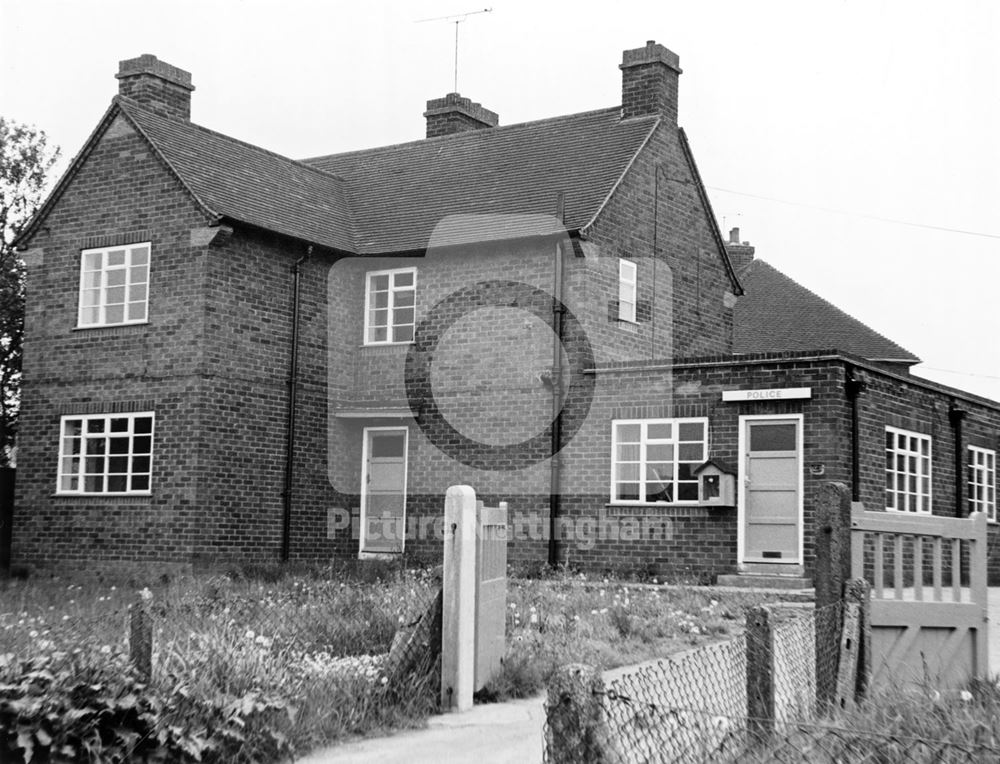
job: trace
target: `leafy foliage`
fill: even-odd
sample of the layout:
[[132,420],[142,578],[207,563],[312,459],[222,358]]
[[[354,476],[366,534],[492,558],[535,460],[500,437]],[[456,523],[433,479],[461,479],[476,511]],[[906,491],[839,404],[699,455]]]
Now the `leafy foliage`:
[[50,148],[44,132],[0,116],[0,466],[8,466],[16,432],[20,401],[21,362],[24,315],[25,266],[14,249],[13,243],[40,203],[50,169],[58,157],[59,150]]

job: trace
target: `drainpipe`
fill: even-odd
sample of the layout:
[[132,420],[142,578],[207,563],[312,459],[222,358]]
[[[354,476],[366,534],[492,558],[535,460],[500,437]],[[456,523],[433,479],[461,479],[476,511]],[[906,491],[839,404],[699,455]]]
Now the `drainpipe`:
[[[561,463],[559,453],[561,446],[562,390],[562,352],[564,308],[563,304],[564,284],[563,251],[561,241],[555,241],[553,259],[554,264],[553,289],[553,348],[551,381],[552,387],[552,416],[550,473],[548,564],[552,567],[557,567],[560,563],[560,553],[558,533],[559,528]],[[563,220],[564,202],[563,192],[557,194],[556,214],[561,224]]]
[[313,252],[313,246],[309,244],[305,254],[296,260],[292,268],[293,280],[292,324],[290,364],[288,380],[287,433],[285,463],[284,486],[282,494],[283,502],[283,514],[281,560],[288,561],[290,553],[291,509],[291,498],[293,479],[295,432],[296,420],[296,399],[298,380],[298,354],[301,265]]
[[965,513],[964,488],[964,474],[965,468],[963,444],[963,422],[968,412],[961,408],[955,399],[952,398],[949,409],[949,420],[953,428],[954,440],[954,464],[955,476],[954,489],[955,517],[963,517]]
[[860,501],[860,464],[859,397],[867,386],[865,382],[857,376],[855,368],[851,365],[846,365],[845,395],[851,404],[851,480],[852,501]]

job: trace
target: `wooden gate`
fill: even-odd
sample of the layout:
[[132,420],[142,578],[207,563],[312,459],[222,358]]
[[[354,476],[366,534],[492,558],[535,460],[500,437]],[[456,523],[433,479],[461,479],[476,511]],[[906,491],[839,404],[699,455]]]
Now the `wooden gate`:
[[959,688],[971,677],[988,678],[986,516],[981,512],[962,519],[865,510],[860,503],[852,504],[851,557],[852,577],[867,579],[872,585],[871,616],[872,680],[875,687],[911,683],[924,684],[933,689]]

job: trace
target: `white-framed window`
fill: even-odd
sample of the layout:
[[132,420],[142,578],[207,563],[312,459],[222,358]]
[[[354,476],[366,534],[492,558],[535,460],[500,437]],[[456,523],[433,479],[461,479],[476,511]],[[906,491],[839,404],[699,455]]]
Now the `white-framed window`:
[[637,264],[631,260],[619,258],[619,276],[618,315],[620,320],[636,323],[637,286]]
[[370,272],[366,274],[366,287],[364,344],[368,345],[412,342],[414,338],[415,314],[416,267]]
[[150,253],[150,242],[82,250],[79,294],[78,327],[92,327],[142,323],[147,321]]
[[931,437],[922,434],[886,426],[885,439],[886,491],[886,510],[931,513]]
[[61,418],[57,494],[99,494],[110,495],[149,494],[151,486],[154,423],[155,415],[151,412],[85,415],[66,415]]
[[997,522],[996,507],[996,451],[975,446],[968,446],[968,499],[970,512],[980,511],[985,513],[989,521]]
[[611,503],[696,503],[698,499],[698,480],[693,471],[707,459],[708,435],[708,418],[681,419],[614,420],[612,424],[612,458]]

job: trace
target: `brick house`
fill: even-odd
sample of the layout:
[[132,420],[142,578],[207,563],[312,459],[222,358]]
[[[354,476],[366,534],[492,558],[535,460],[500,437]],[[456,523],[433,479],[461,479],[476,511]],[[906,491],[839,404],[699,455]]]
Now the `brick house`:
[[[976,507],[995,515],[995,458],[1000,430],[1000,405],[908,375],[916,358],[754,258],[751,246],[721,237],[684,131],[677,124],[678,57],[653,41],[623,53],[621,106],[503,127],[496,114],[455,93],[428,102],[425,140],[297,162],[191,123],[191,75],[147,55],[120,63],[119,94],[19,242],[29,273],[14,564],[37,568],[188,569],[243,561],[439,553],[438,519],[446,486],[466,482],[487,500],[506,499],[513,509],[510,558],[610,567],[808,575],[812,560],[811,503],[825,481],[844,480],[867,505],[899,511],[963,514]],[[703,497],[701,466],[738,476],[733,496]]]

